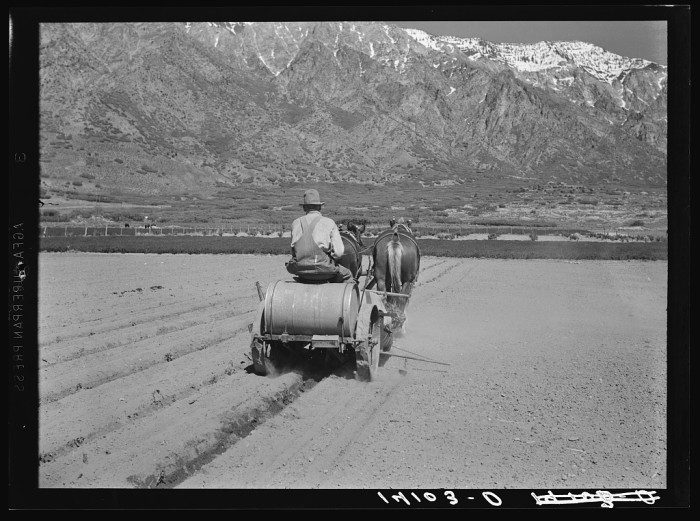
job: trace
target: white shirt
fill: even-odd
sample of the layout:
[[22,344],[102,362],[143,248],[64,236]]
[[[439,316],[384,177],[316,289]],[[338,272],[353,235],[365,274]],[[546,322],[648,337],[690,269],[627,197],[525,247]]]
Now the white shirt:
[[[344,254],[344,245],[340,236],[339,231],[335,223],[332,219],[321,216],[313,231],[312,236],[315,243],[325,252],[329,252],[333,258],[338,259]],[[291,242],[292,248],[303,234],[301,223],[302,219],[304,220],[304,226],[308,225],[322,213],[313,209],[305,215],[294,220],[292,225]]]

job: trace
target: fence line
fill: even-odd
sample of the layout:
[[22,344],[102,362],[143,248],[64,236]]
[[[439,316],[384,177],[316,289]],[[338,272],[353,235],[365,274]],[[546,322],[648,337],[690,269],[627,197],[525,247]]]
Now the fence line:
[[[255,236],[262,235],[282,237],[286,231],[289,235],[289,229],[276,229],[271,226],[256,228],[246,224],[246,228],[233,226],[207,227],[174,225],[163,227],[139,227],[74,225],[52,226],[43,223],[40,237],[71,236],[105,236],[174,235],[201,235],[208,236],[241,235]],[[475,234],[518,235],[557,235],[570,236],[577,233],[583,235],[599,234],[616,236],[630,236],[629,232],[620,232],[620,228],[603,227],[599,230],[588,230],[580,228],[539,227],[535,226],[491,226],[479,225],[463,226],[457,225],[431,226],[427,227],[418,225],[412,227],[417,237],[434,236],[447,238],[451,236],[466,236]],[[375,235],[388,228],[381,226],[368,226],[363,236],[370,236]],[[639,235],[646,235],[649,231],[640,231]]]

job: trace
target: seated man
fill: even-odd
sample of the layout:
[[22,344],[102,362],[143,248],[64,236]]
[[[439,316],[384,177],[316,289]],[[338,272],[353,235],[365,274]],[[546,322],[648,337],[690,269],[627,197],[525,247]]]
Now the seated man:
[[305,192],[302,205],[305,215],[294,220],[292,226],[291,245],[292,259],[286,263],[287,271],[302,281],[316,282],[320,281],[339,282],[348,282],[353,280],[353,276],[349,269],[336,263],[344,254],[344,246],[338,228],[332,219],[322,216],[320,211],[323,204],[320,200],[319,192],[312,189]]

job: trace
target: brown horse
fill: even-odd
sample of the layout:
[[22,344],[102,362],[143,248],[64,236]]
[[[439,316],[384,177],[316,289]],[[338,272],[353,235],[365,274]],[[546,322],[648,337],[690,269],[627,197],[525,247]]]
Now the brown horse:
[[338,263],[351,271],[355,279],[359,278],[362,267],[362,255],[361,253],[363,245],[361,238],[361,234],[365,231],[365,224],[357,225],[351,222],[345,228],[340,230],[340,235],[344,245],[344,255],[339,259]]
[[[410,227],[410,220],[407,224],[391,220],[392,227],[379,235],[375,241],[373,251],[374,280],[371,285],[377,284],[377,290],[410,295],[419,273],[420,265],[420,250]],[[388,296],[387,300],[388,308],[396,314],[396,318],[392,328],[400,328],[405,321],[405,310],[408,303],[408,298]]]

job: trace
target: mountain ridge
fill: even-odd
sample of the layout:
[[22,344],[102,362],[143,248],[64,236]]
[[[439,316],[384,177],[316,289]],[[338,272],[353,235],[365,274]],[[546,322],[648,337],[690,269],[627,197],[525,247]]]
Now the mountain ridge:
[[[319,22],[277,23],[190,22],[184,23],[42,25],[41,64],[42,178],[55,187],[78,175],[95,176],[93,185],[139,191],[162,192],[212,191],[219,184],[339,181],[382,183],[403,179],[466,182],[475,176],[527,176],[548,181],[666,186],[666,68],[645,60],[619,57],[592,45],[491,44],[482,40],[432,36],[424,43],[427,33],[376,22]],[[543,51],[554,48],[575,58],[557,61]]]

